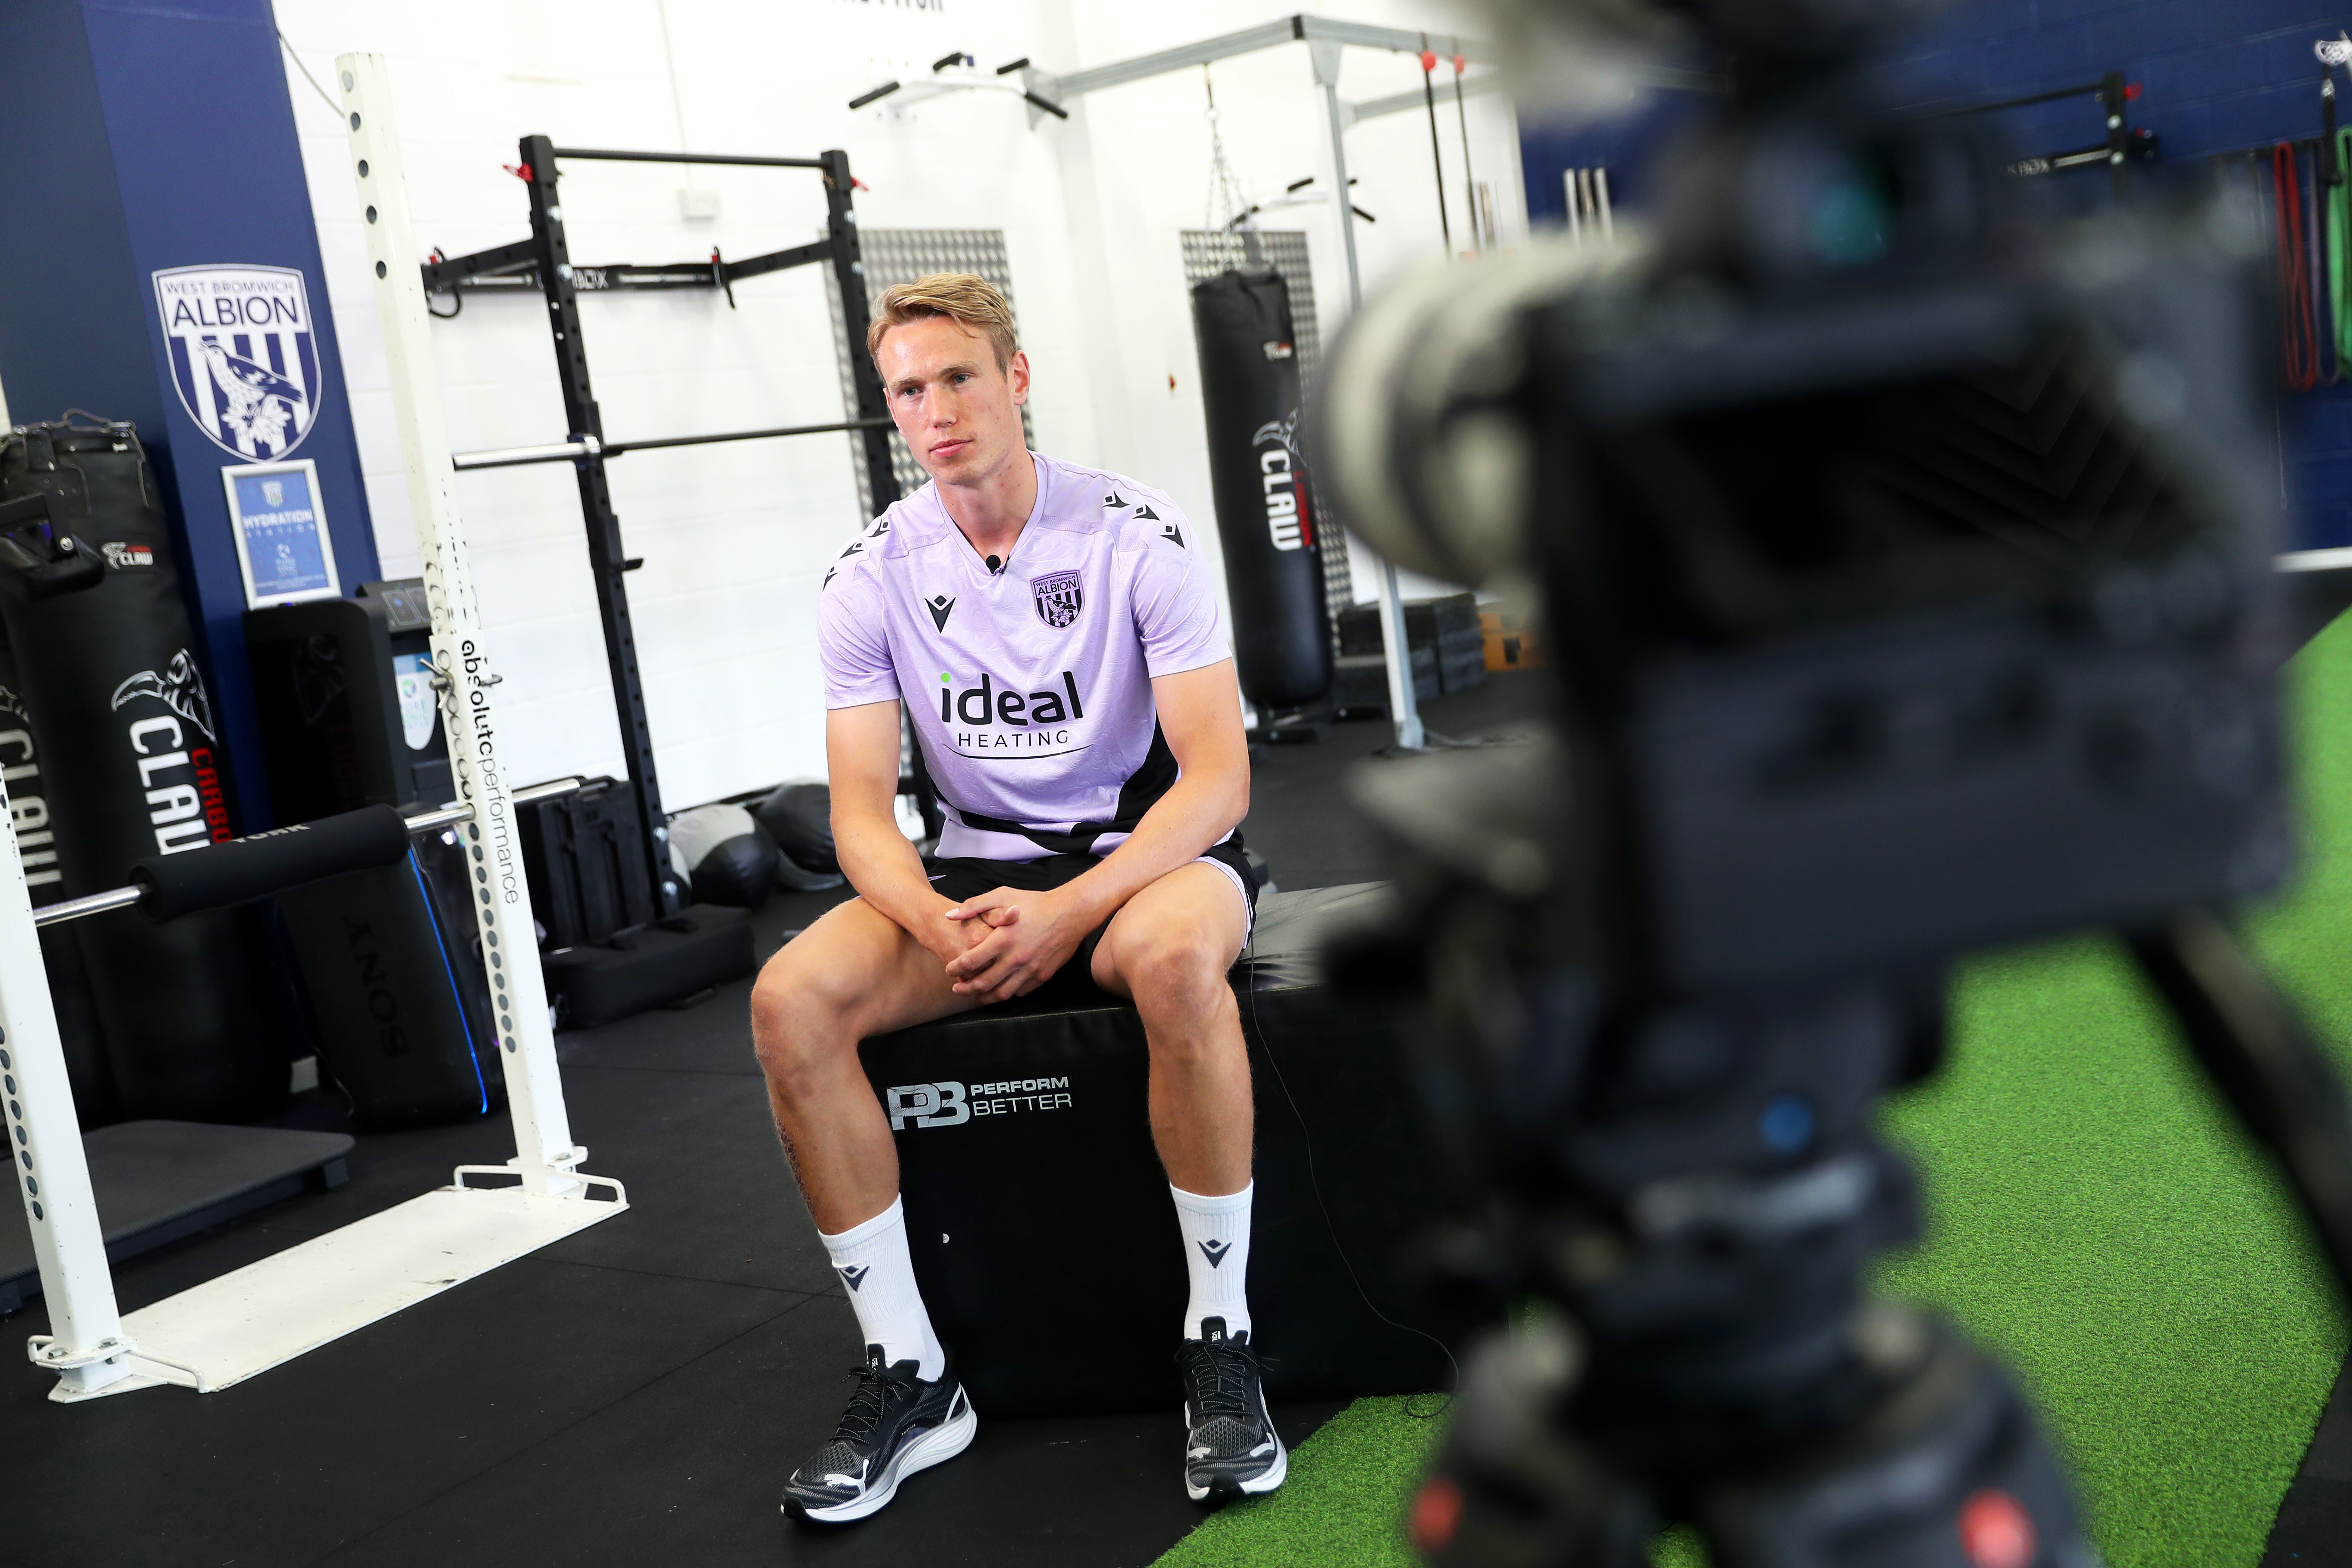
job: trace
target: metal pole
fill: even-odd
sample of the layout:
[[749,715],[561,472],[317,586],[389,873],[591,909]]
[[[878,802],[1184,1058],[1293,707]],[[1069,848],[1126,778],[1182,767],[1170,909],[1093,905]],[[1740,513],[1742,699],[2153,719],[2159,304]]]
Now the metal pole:
[[659,915],[676,914],[684,900],[667,853],[667,825],[624,577],[625,556],[604,464],[601,413],[593,397],[558,187],[557,154],[548,136],[522,137],[519,163],[525,171],[536,268],[546,303],[571,437],[590,449],[574,461],[590,563],[606,649],[620,742],[642,825],[641,849]]
[[[1384,647],[1384,659],[1396,746],[1402,750],[1422,750],[1425,740],[1411,675],[1411,659],[1394,564],[1383,557],[1377,557],[1376,582]],[[1360,279],[1353,224],[1353,206],[1347,170],[1341,108],[1337,90],[1342,47],[1337,40],[1315,38],[1308,45],[1317,81],[1322,88],[1326,103],[1339,221],[1347,266],[1351,316],[1360,306]]]
[[[869,316],[861,250],[853,204],[854,184],[845,150],[830,150],[823,153],[829,239],[842,315],[858,422],[887,419],[888,409],[880,377],[866,344]],[[859,436],[873,513],[877,516],[900,497],[887,426],[866,425]]]
[[585,1154],[573,1144],[560,1079],[512,798],[499,756],[498,685],[481,624],[430,339],[429,321],[383,63],[379,56],[350,54],[337,60],[379,311],[431,619],[431,645],[459,799],[473,808],[463,832],[476,872],[477,914],[497,1013],[498,1037],[519,1153],[511,1163],[528,1194],[581,1195],[573,1168]]
[[36,1364],[57,1372],[70,1398],[90,1394],[140,1372],[124,1358],[135,1347],[124,1338],[78,1122],[78,1118],[11,816],[0,827],[0,1075],[4,1075],[8,1114],[6,1142],[13,1157],[52,1332],[34,1338],[27,1350]]

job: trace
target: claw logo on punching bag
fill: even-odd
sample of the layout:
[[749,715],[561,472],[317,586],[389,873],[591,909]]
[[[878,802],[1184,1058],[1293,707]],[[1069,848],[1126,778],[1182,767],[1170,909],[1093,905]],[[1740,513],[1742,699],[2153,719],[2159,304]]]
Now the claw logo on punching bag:
[[1297,410],[1293,410],[1286,419],[1264,423],[1252,437],[1256,450],[1270,542],[1276,551],[1295,551],[1312,545],[1313,540],[1305,493],[1296,476],[1299,466],[1297,446]]
[[158,270],[152,277],[173,381],[189,418],[216,445],[241,458],[283,458],[300,444],[316,419],[322,386],[321,370],[303,275],[299,269],[255,266],[199,266]]

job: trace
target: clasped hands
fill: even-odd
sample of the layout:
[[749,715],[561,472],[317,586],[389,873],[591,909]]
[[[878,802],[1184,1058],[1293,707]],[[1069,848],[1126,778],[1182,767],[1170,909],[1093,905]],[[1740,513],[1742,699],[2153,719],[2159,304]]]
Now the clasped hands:
[[1066,963],[1097,920],[1066,889],[1035,891],[1000,888],[940,911],[947,925],[946,941],[932,949],[942,957],[956,994],[982,996],[990,1003],[1007,1000],[1035,989]]

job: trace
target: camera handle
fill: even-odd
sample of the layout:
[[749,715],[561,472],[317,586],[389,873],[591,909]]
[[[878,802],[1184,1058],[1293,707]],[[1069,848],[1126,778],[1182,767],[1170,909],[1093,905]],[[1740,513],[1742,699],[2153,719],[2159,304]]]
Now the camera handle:
[[2352,1300],[2352,1107],[2342,1080],[2294,1008],[2258,971],[2227,927],[2209,910],[2189,909],[2163,927],[2129,933],[2131,953],[2179,1023],[2185,1043],[2245,1128],[2276,1156],[2333,1268],[2340,1289]]

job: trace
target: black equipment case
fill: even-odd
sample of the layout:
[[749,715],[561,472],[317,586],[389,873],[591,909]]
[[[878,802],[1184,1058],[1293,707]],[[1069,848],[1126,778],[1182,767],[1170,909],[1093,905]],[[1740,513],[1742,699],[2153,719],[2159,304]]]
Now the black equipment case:
[[[426,1124],[479,1115],[504,1100],[503,1080],[464,855],[453,830],[416,839],[405,861],[280,894],[277,900],[303,983],[322,1064],[347,1093],[362,1126]],[[422,580],[362,584],[354,598],[320,600],[247,612],[245,631],[265,754],[278,815],[283,824],[307,822],[374,804],[413,812],[446,804],[456,792],[430,666],[429,621]]]

